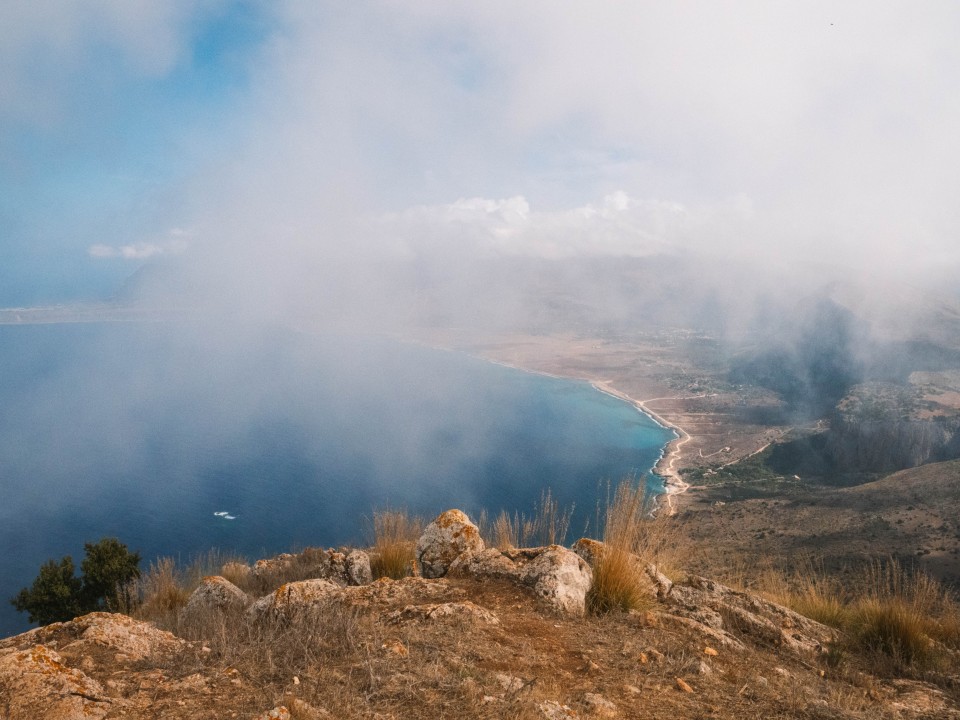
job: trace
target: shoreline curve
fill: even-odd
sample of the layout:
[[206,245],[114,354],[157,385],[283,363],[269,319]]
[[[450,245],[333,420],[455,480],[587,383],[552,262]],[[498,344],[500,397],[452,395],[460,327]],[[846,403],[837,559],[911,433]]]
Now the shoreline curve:
[[676,508],[672,497],[685,493],[691,486],[684,481],[674,466],[680,454],[680,448],[690,440],[691,436],[681,427],[667,420],[662,416],[648,407],[647,403],[659,398],[644,400],[638,400],[615,388],[606,380],[590,379],[590,383],[596,390],[630,404],[662,426],[673,431],[677,436],[666,444],[653,470],[658,475],[664,479],[666,502],[669,517],[676,514]]

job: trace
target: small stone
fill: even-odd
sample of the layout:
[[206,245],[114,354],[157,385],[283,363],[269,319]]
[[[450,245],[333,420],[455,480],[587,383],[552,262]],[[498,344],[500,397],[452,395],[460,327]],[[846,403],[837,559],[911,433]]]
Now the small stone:
[[498,672],[494,677],[498,685],[507,693],[513,693],[522,689],[525,684],[523,680],[517,677]]
[[713,670],[707,663],[701,660],[698,665],[697,670],[699,674],[704,676],[712,674]]
[[586,693],[584,696],[584,703],[589,713],[596,717],[607,718],[613,718],[619,713],[616,705],[599,694],[593,693]]
[[543,717],[547,720],[577,720],[578,716],[569,706],[561,704],[555,701],[548,700],[538,704],[538,708]]
[[680,678],[676,678],[675,681],[677,689],[683,692],[688,693],[693,693],[693,688],[686,682]]
[[390,654],[400,657],[409,657],[409,650],[400,640],[396,640],[390,643],[385,643],[381,646]]
[[300,680],[298,676],[294,676],[292,681],[294,685],[298,685],[300,684]]
[[642,690],[636,686],[627,684],[623,686],[623,690],[628,694],[633,695],[638,695],[642,694]]

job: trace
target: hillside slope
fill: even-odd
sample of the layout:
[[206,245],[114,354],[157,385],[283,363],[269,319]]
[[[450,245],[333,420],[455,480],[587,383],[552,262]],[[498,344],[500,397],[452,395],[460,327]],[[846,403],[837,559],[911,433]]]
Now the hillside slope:
[[[552,720],[578,718],[960,718],[959,679],[936,673],[910,678],[873,674],[856,659],[832,652],[835,631],[773,603],[693,575],[675,583],[651,568],[636,570],[646,578],[646,609],[592,616],[582,613],[587,586],[578,580],[590,569],[583,557],[558,546],[504,551],[457,545],[464,534],[458,526],[438,553],[417,552],[424,570],[444,577],[371,581],[357,570],[361,554],[314,550],[261,562],[253,567],[223,566],[223,573],[260,581],[282,568],[313,566],[324,577],[287,582],[258,599],[222,577],[206,577],[169,624],[175,633],[120,614],[95,613],[0,641],[0,711],[5,719],[218,718],[313,720],[321,718],[504,718]],[[604,546],[583,540],[575,546],[584,557],[596,558]]]

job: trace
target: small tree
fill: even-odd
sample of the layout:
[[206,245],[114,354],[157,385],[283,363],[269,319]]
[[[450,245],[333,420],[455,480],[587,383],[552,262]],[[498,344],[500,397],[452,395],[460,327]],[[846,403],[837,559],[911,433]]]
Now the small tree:
[[96,543],[85,543],[85,557],[81,564],[82,576],[82,604],[86,612],[101,610],[116,611],[119,604],[122,608],[129,606],[128,589],[129,582],[140,576],[139,565],[141,559],[139,553],[128,552],[127,546],[115,538],[104,538]]
[[10,601],[19,612],[28,612],[30,622],[42,625],[71,619],[81,613],[80,598],[82,587],[82,581],[74,576],[74,565],[71,556],[65,556],[58,562],[51,559],[42,565],[39,574],[30,588],[24,588]]
[[115,538],[104,538],[96,543],[85,543],[85,557],[81,564],[82,576],[78,579],[74,574],[74,563],[69,555],[57,561],[50,559],[41,567],[40,572],[30,588],[24,588],[10,601],[18,611],[27,612],[31,623],[45,624],[69,620],[84,613],[101,610],[114,611],[129,604],[128,587],[130,581],[139,577],[140,553],[131,553],[124,544]]

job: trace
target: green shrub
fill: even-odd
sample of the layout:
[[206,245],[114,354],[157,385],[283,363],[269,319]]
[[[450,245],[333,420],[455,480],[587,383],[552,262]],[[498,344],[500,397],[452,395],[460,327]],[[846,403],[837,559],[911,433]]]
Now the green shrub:
[[82,574],[80,578],[75,577],[73,559],[67,555],[58,561],[50,560],[45,563],[30,588],[24,588],[10,601],[18,611],[27,612],[31,622],[42,624],[69,620],[81,614],[102,610],[114,611],[130,606],[129,588],[131,581],[139,577],[140,554],[129,552],[126,546],[114,538],[104,538],[96,543],[85,543],[85,557],[81,564]]

